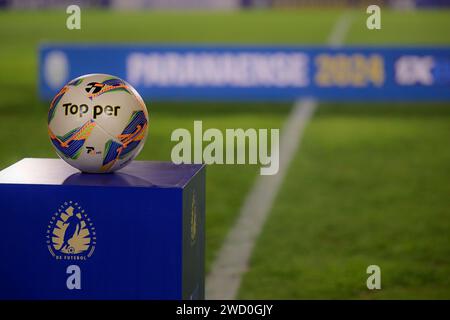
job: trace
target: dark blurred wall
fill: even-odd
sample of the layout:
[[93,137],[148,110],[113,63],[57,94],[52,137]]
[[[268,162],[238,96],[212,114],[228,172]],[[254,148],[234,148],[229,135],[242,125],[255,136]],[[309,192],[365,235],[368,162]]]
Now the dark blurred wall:
[[72,4],[78,5],[81,7],[112,7],[116,9],[130,9],[151,8],[174,9],[230,9],[247,8],[294,7],[366,7],[373,4],[386,7],[409,8],[421,8],[450,6],[450,0],[0,0],[0,8],[37,8],[66,7]]

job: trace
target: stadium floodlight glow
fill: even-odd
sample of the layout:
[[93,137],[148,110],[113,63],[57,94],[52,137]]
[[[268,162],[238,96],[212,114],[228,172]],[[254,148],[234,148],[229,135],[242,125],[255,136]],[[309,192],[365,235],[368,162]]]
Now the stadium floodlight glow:
[[105,74],[90,74],[76,78],[65,85],[52,100],[48,114],[48,132],[52,143],[58,155],[69,164],[84,172],[98,173],[115,171],[129,164],[138,154],[143,147],[147,136],[148,128],[148,113],[144,102],[138,92],[127,82],[117,77]]

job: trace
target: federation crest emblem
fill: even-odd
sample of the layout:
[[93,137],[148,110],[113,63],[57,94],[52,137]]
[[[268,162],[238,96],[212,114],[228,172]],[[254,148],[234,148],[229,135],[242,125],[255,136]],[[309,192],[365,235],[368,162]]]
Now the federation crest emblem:
[[96,244],[96,231],[93,223],[88,215],[82,207],[77,202],[69,201],[62,204],[52,216],[46,231],[46,241],[49,252],[56,260],[85,260],[93,255]]

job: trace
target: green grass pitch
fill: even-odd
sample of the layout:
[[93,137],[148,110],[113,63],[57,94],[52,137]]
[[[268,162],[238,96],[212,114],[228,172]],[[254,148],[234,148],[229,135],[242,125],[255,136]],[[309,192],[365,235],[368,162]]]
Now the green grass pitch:
[[[306,131],[301,151],[294,160],[276,202],[252,257],[250,272],[245,276],[240,294],[241,298],[359,299],[450,298],[450,245],[449,241],[450,221],[450,186],[448,182],[450,170],[450,150],[445,147],[450,136],[450,109],[448,105],[353,105],[349,106],[324,104],[319,110]],[[369,291],[366,287],[366,268],[373,264],[379,265],[382,273],[382,290]]]
[[[450,298],[450,243],[448,239],[450,215],[449,209],[450,153],[447,147],[450,134],[450,104],[377,104],[355,103],[351,104],[322,104],[307,129],[301,150],[294,160],[268,221],[258,242],[239,294],[240,298]],[[324,44],[333,26],[343,12],[336,10],[256,11],[234,13],[188,12],[148,12],[82,11],[82,31],[68,31],[65,27],[66,13],[62,10],[34,12],[0,11],[0,169],[24,157],[56,157],[48,139],[46,129],[46,115],[48,104],[37,99],[37,45],[44,41],[80,42],[229,43],[300,44]],[[237,127],[276,128],[281,126],[290,109],[290,104],[164,103],[148,101],[151,120],[148,142],[138,159],[169,160],[171,147],[170,132],[179,127],[192,128],[193,120],[204,120],[205,127],[232,128]],[[346,44],[450,45],[450,11],[399,12],[382,11],[382,31],[368,31],[365,27],[365,11],[352,11],[353,21],[345,40]],[[258,172],[256,166],[209,166],[207,172],[207,265],[208,269]],[[370,264],[379,264],[382,269],[382,291],[370,293],[365,287],[365,268]]]

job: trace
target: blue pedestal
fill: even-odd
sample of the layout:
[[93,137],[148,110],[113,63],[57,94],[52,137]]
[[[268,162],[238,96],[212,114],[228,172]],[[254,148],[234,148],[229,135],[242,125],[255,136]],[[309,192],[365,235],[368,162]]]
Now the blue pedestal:
[[107,174],[83,174],[58,159],[24,159],[0,172],[0,217],[2,226],[0,236],[0,299],[204,299],[204,261],[205,167],[201,165],[178,165],[162,162],[135,161],[125,168],[115,173]]

